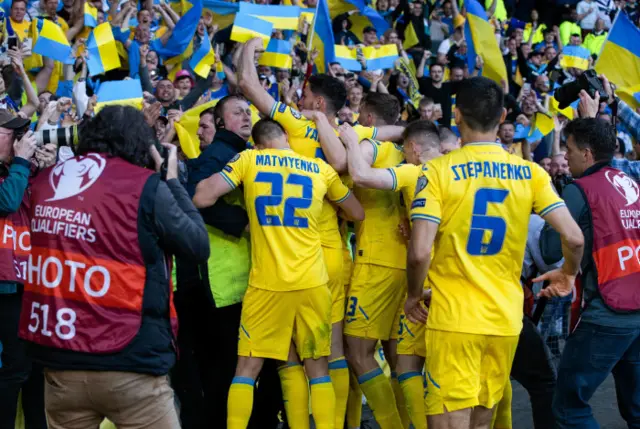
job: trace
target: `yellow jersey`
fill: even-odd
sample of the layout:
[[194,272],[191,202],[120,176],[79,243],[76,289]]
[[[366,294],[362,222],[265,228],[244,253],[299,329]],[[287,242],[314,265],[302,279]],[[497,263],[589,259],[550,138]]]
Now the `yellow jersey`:
[[509,145],[503,145],[503,148],[509,153],[513,155],[520,156],[518,157],[523,158],[522,144],[523,143],[519,142],[517,143],[513,143]]
[[[284,127],[288,134],[290,146],[296,152],[304,156],[326,160],[319,141],[318,132],[314,122],[304,117],[296,109],[292,108],[281,102],[276,102],[273,107],[270,113],[270,117],[278,122]],[[342,248],[342,243],[339,231],[336,210],[330,203],[325,203],[320,222],[320,228],[323,246],[333,248]],[[365,127],[357,125],[354,129],[358,135],[359,140],[370,139],[374,139],[378,130],[374,127]]]
[[[365,212],[365,220],[355,223],[356,242],[355,263],[378,265],[393,268],[406,269],[406,244],[404,239],[398,231],[398,227],[404,216],[404,211],[400,203],[400,198],[395,192],[355,187],[354,194],[361,204]],[[397,165],[405,159],[402,149],[394,143],[369,140],[373,147],[373,168],[387,168]]]
[[410,218],[411,205],[415,194],[416,184],[422,170],[423,166],[405,163],[387,169],[393,178],[393,191],[402,193],[403,205],[406,211],[406,215]]
[[564,204],[552,187],[549,175],[538,165],[507,153],[498,143],[470,143],[460,149],[426,163],[418,182],[411,212],[412,221],[425,220],[440,224],[434,245],[434,256],[428,275],[428,281],[433,290],[428,325],[431,329],[477,334],[507,336],[519,335],[522,327],[523,296],[520,278],[527,236],[529,217],[533,208],[541,217]]
[[311,288],[326,284],[329,280],[324,261],[320,238],[319,221],[325,196],[331,201],[340,202],[347,198],[350,192],[333,169],[324,161],[299,155],[291,150],[279,150],[275,149],[257,150],[248,149],[235,157],[223,168],[220,174],[233,188],[244,184],[244,198],[249,219],[252,255],[252,262],[249,283],[252,287],[275,291],[289,291]]
[[24,18],[23,21],[19,23],[15,21],[9,17],[10,23],[11,26],[19,40],[22,41],[28,36],[30,26],[31,22]]

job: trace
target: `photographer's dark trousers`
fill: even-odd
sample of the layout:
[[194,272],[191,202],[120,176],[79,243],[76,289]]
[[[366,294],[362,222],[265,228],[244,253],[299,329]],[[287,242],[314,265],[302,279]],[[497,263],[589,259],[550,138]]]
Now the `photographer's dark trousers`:
[[519,382],[529,392],[535,429],[550,429],[554,427],[554,420],[552,412],[552,399],[556,384],[556,373],[549,351],[537,329],[529,317],[525,316],[523,320],[523,326],[513,363],[511,374],[512,378]]
[[44,381],[42,368],[37,365],[32,365],[26,354],[26,344],[18,336],[18,326],[20,317],[22,292],[9,294],[0,294],[0,361],[2,365],[0,369],[0,429],[14,429],[19,395],[22,390],[22,406],[24,413],[26,429],[47,429],[44,405]]
[[596,429],[601,428],[593,416],[589,401],[597,389],[612,372],[615,381],[617,401],[620,413],[630,429],[640,429],[640,329],[636,326],[626,328],[606,326],[580,322],[575,330],[568,338],[560,362],[557,385],[553,402],[553,410],[556,420],[556,428]]

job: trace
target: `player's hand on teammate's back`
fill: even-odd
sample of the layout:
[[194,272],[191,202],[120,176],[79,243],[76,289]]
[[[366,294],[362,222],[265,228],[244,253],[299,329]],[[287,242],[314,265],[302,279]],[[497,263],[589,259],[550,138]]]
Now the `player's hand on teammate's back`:
[[553,298],[554,297],[563,297],[567,296],[572,292],[575,282],[575,276],[568,274],[561,268],[548,272],[534,279],[533,282],[548,281],[550,282],[546,288],[542,289],[538,296],[539,297]]
[[353,145],[359,145],[359,139],[357,134],[353,128],[348,124],[343,124],[338,127],[339,136],[341,140],[346,146]]
[[425,324],[427,320],[428,313],[426,309],[421,305],[422,297],[417,298],[408,297],[405,303],[404,309],[406,317],[413,323],[420,323]]

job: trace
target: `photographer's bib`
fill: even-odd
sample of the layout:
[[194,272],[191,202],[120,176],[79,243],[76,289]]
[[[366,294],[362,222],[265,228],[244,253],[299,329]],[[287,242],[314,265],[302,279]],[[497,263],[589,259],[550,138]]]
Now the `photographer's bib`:
[[[17,211],[6,216],[0,218],[0,282],[24,283],[27,270],[28,259],[31,246],[28,211],[29,203],[29,188],[23,195],[22,201]],[[0,183],[1,185],[7,177],[0,177]]]
[[[606,305],[613,310],[619,312],[631,312],[640,310],[640,189],[635,181],[619,170],[609,167],[604,167],[595,173],[574,181],[582,191],[590,209],[593,234],[593,242],[592,255],[597,273],[599,293]],[[581,283],[578,281],[576,294],[572,308],[572,323],[577,323],[579,311],[583,308]]]
[[[92,153],[69,159],[41,172],[33,183],[31,209],[32,248],[28,263],[20,325],[20,336],[39,345],[87,353],[111,353],[120,351],[132,341],[139,331],[142,319],[146,270],[138,238],[138,223],[140,199],[144,187],[153,172],[133,165],[121,159],[100,154]],[[168,311],[175,322],[175,314],[172,303]]]

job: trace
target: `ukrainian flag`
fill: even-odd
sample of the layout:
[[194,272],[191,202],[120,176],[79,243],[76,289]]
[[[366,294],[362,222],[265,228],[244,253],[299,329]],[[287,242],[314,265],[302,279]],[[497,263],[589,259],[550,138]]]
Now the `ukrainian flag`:
[[553,131],[555,127],[553,120],[550,116],[540,112],[537,112],[534,117],[531,125],[529,134],[526,138],[528,142],[532,143],[540,140],[545,137]]
[[239,5],[236,3],[231,3],[226,1],[216,0],[203,0],[203,12],[208,12],[212,14],[214,23],[218,25],[219,29],[223,29],[231,26],[239,9]]
[[575,102],[563,109],[559,109],[559,103],[554,97],[550,97],[549,110],[550,113],[555,116],[561,114],[566,117],[570,120],[574,120],[574,108],[578,108],[577,107],[579,100]]
[[600,54],[595,69],[598,73],[606,75],[608,79],[619,87],[631,87],[640,84],[640,29],[637,28],[625,13],[618,13]]
[[97,9],[90,4],[85,2],[84,9],[84,23],[85,27],[93,28],[98,26],[98,13]]
[[411,21],[406,27],[404,31],[403,49],[407,50],[418,44],[419,44],[419,39]]
[[386,69],[391,69],[395,67],[395,62],[399,57],[396,44],[390,44],[386,45],[383,45],[377,48],[372,46],[362,48],[364,56],[367,60],[367,69],[371,70]]
[[215,61],[215,54],[213,50],[207,33],[205,29],[201,44],[197,51],[194,52],[190,60],[189,64],[195,73],[204,78],[207,78],[212,65]]
[[98,89],[97,94],[96,112],[109,105],[128,105],[140,109],[142,108],[143,97],[143,93],[140,81],[137,79],[128,79],[130,80],[112,81],[103,82]]
[[319,53],[315,61],[315,65],[318,73],[325,73],[327,69],[328,64],[335,61],[335,44],[328,4],[327,0],[318,0],[317,11],[314,27],[314,36],[312,42],[312,47],[317,49]]
[[267,66],[285,69],[289,69],[292,67],[291,44],[287,41],[276,39],[272,39],[269,43],[265,52],[261,56],[258,64]]
[[629,87],[621,87],[616,89],[616,95],[623,101],[635,110],[640,107],[640,84]]
[[349,47],[342,45],[334,45],[335,61],[340,63],[341,66],[346,69],[352,71],[361,71],[362,69],[361,63],[357,61],[357,53],[356,49],[349,49]]
[[71,60],[71,48],[62,28],[53,22],[47,19],[43,19],[37,18],[37,25],[38,36],[33,48],[33,52],[42,56],[51,58],[60,62],[67,63]]
[[105,22],[96,27],[90,35],[87,43],[87,47],[89,55],[87,62],[89,72],[91,76],[102,74],[110,70],[119,68],[121,64],[119,57],[118,51],[110,23]]
[[263,41],[264,48],[266,48],[270,40],[273,29],[273,23],[248,15],[238,14],[235,19],[230,38],[232,41],[236,41],[242,43],[246,42],[251,39],[257,37],[261,38]]
[[301,18],[308,22],[310,26],[314,24],[313,23],[315,15],[315,9],[309,8],[301,8]]
[[185,52],[192,41],[202,14],[202,0],[194,0],[194,2],[187,12],[179,19],[174,28],[168,41],[163,45],[161,39],[155,39],[150,44],[150,48],[158,53],[160,57],[169,58],[179,56]]
[[350,17],[353,25],[351,30],[356,34],[361,34],[364,27],[371,26],[376,29],[378,37],[382,36],[390,27],[386,20],[374,9],[366,4],[365,0],[346,0],[346,2],[354,6],[359,12],[359,13]]
[[272,23],[274,29],[291,30],[298,30],[299,19],[301,12],[300,8],[296,6],[264,5],[253,4],[245,2],[240,2],[239,13],[253,16]]
[[562,58],[560,62],[561,67],[566,68],[575,68],[583,70],[587,70],[589,67],[589,59],[591,55],[588,49],[581,46],[565,46],[562,52]]
[[474,69],[477,55],[481,56],[484,61],[484,67],[482,71],[482,75],[500,84],[502,80],[507,81],[507,73],[505,64],[495,36],[495,30],[492,24],[488,20],[484,9],[477,0],[465,0],[465,4],[467,11],[467,17],[464,30],[468,48],[467,60],[470,71]]

